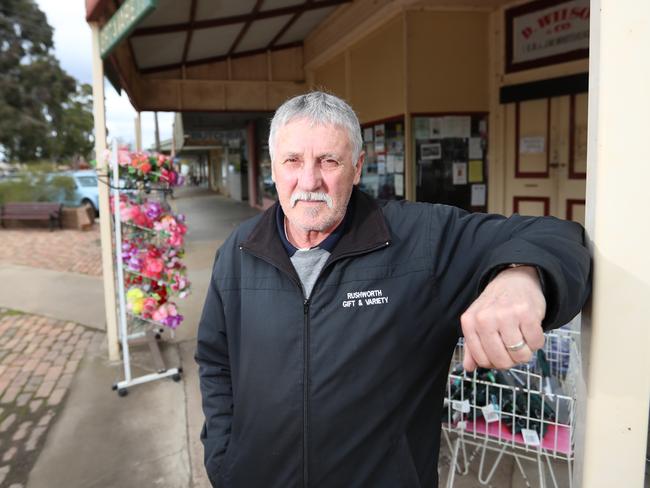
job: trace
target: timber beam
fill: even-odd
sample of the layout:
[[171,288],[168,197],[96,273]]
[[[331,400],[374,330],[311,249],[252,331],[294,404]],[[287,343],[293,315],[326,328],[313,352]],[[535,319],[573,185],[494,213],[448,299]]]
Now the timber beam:
[[221,112],[236,111],[273,111],[287,99],[306,91],[306,84],[301,82],[267,81],[237,81],[215,80],[141,79],[138,99],[134,101],[140,111],[217,111]]

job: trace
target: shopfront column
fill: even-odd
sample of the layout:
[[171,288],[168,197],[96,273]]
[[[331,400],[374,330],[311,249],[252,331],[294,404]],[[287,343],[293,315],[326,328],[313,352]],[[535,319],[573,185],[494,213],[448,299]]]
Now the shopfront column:
[[648,188],[650,177],[648,131],[650,127],[650,3],[646,0],[591,0],[591,16],[586,225],[593,251],[594,269],[592,305],[585,311],[583,325],[585,344],[583,356],[586,392],[586,410],[583,442],[578,443],[575,486],[592,488],[607,487],[642,487],[644,480],[648,411],[650,392],[650,192]]
[[[104,301],[106,317],[106,329],[109,359],[115,361],[120,359],[118,344],[117,308],[116,297],[111,224],[108,185],[101,183],[98,187],[99,195],[100,230],[102,257],[102,271],[104,291]],[[95,144],[95,155],[99,180],[108,181],[108,167],[104,153],[107,148],[106,135],[104,91],[104,77],[103,64],[100,54],[100,30],[98,24],[91,22],[92,40],[93,90],[93,109]]]

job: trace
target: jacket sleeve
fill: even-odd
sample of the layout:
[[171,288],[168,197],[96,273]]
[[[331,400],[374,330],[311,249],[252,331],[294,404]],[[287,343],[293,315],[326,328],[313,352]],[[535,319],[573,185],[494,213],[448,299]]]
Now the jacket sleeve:
[[230,437],[233,408],[231,373],[224,311],[222,301],[215,279],[215,272],[218,260],[218,253],[198,329],[198,339],[195,359],[199,366],[200,388],[202,396],[202,406],[205,417],[205,421],[201,434],[201,440],[204,446],[204,460],[207,473],[213,483],[217,473],[220,468]]
[[590,293],[591,257],[585,245],[584,230],[580,224],[551,217],[526,217],[516,214],[508,218],[492,214],[468,213],[460,209],[442,205],[434,206],[434,215],[431,234],[436,251],[436,274],[439,280],[444,280],[444,286],[440,287],[441,293],[452,293],[446,299],[454,304],[453,311],[455,317],[460,316],[478,296],[497,272],[510,263],[518,263],[536,266],[540,272],[547,304],[546,315],[542,324],[546,330],[564,325],[580,312]]

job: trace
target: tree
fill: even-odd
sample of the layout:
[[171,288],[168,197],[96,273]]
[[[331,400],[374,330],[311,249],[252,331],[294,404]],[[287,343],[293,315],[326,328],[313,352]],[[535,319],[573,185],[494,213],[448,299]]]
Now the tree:
[[51,140],[50,154],[55,160],[87,158],[94,149],[94,139],[93,135],[94,125],[92,113],[92,87],[88,84],[77,84],[75,92],[63,106],[59,123],[55,128],[55,133]]
[[[83,87],[79,88],[77,82],[62,69],[53,54],[52,30],[44,14],[32,0],[1,0],[0,5],[0,143],[3,147],[5,156],[9,160],[27,161],[45,158],[62,158],[76,152],[88,152],[87,146],[92,128],[92,115],[88,102],[88,90]],[[81,144],[78,148],[66,144]],[[66,141],[58,141],[59,136]]]

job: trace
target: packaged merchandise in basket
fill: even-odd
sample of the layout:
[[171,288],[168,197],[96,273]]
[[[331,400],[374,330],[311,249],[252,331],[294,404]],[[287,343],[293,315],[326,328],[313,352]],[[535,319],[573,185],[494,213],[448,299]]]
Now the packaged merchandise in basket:
[[125,148],[118,149],[118,164],[120,167],[120,173],[127,188],[147,188],[152,184],[158,184],[170,187],[183,185],[184,178],[169,156],[157,153],[141,152],[131,152]]
[[[491,406],[490,412],[498,412],[501,419],[511,430],[512,434],[520,433],[524,429],[531,429],[536,431],[541,438],[545,435],[549,422],[554,422],[556,418],[556,413],[543,394],[533,389],[519,378],[517,372],[510,370],[502,371],[494,369],[477,368],[475,376],[465,376],[462,365],[458,365],[451,373],[447,390],[448,402],[443,411],[443,421],[453,421],[464,415],[471,419],[483,417],[486,411],[484,407]],[[453,416],[449,408],[457,411]],[[486,418],[486,423],[492,420]]]

